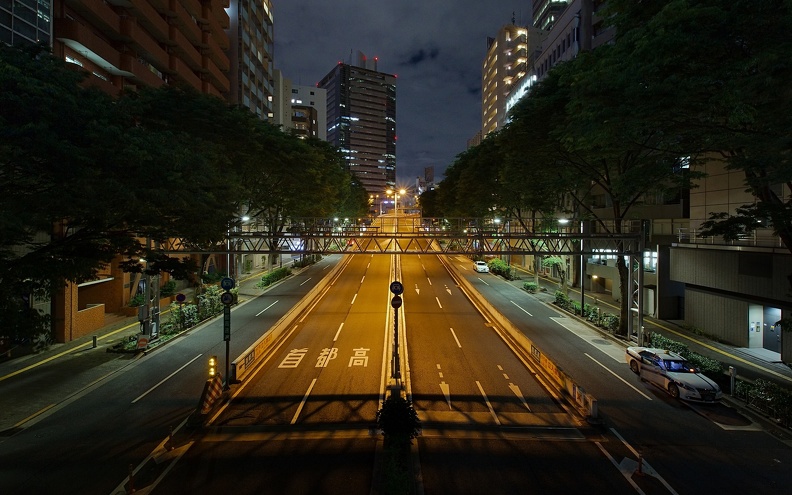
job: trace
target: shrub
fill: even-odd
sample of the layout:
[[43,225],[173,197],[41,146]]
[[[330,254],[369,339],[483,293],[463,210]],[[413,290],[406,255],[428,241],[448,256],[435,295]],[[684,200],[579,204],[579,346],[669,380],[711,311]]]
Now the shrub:
[[508,280],[512,280],[516,279],[516,275],[514,271],[509,264],[502,260],[498,258],[492,258],[487,264],[490,272],[497,275],[501,276]]
[[291,269],[288,267],[282,267],[271,272],[263,276],[260,282],[255,286],[258,288],[265,288],[282,279],[288,277],[291,273]]
[[298,268],[302,268],[316,263],[322,259],[322,256],[318,254],[314,255],[307,255],[303,257],[303,258],[299,260],[295,260],[292,267]]
[[174,295],[176,290],[176,285],[177,285],[175,280],[168,280],[160,289],[160,295],[162,298],[169,297]]
[[523,285],[523,289],[532,294],[536,293],[539,289],[539,287],[537,283],[533,282],[525,282]]
[[202,321],[218,314],[223,311],[223,304],[220,298],[222,293],[224,292],[222,288],[216,285],[211,285],[209,286],[205,286],[203,292],[198,297],[198,311],[199,321]]
[[137,307],[143,305],[145,300],[143,293],[139,293],[137,294],[131,298],[128,304],[129,307]]

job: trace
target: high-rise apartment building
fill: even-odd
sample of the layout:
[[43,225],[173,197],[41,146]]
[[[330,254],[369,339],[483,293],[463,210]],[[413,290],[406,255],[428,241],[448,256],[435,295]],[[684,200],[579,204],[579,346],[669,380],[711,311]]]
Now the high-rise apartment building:
[[228,76],[230,83],[229,101],[246,108],[265,120],[274,118],[273,100],[274,96],[274,78],[273,61],[274,45],[272,4],[271,0],[229,0],[225,0],[230,23],[227,33],[231,44],[228,53],[230,64]]
[[275,91],[273,105],[274,118],[272,123],[292,132],[302,138],[312,137],[325,141],[327,140],[327,117],[326,90],[318,87],[294,85],[290,79],[284,78],[280,70],[275,69],[274,85]]
[[201,2],[194,0],[136,0],[122,1],[84,0],[54,0],[52,48],[55,55],[88,71],[92,76],[88,82],[114,95],[123,89],[181,83],[191,86],[200,92],[225,97],[229,90],[228,72],[230,63],[225,52],[229,47],[228,37],[224,30],[229,26],[225,0],[213,0]]
[[339,63],[319,82],[319,87],[327,90],[327,140],[341,150],[348,168],[358,179],[372,198],[382,194],[386,189],[395,185],[396,171],[396,76],[377,71],[377,58],[368,59],[358,51],[357,65]]
[[482,137],[495,130],[506,122],[510,96],[532,72],[532,64],[537,51],[541,45],[541,31],[537,29],[510,24],[502,27],[495,38],[487,38],[487,52],[482,69]]

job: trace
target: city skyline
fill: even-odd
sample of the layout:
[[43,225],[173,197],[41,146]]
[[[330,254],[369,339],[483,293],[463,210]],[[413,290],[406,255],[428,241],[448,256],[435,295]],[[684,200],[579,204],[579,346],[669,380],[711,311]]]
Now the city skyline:
[[487,49],[487,36],[494,36],[501,27],[512,22],[528,24],[530,19],[530,2],[507,0],[483,3],[468,0],[451,4],[410,2],[382,5],[358,1],[345,1],[343,8],[330,4],[306,2],[288,2],[273,5],[275,49],[275,66],[297,85],[315,85],[338,62],[353,62],[358,51],[379,59],[378,70],[396,75],[398,83],[397,114],[397,182],[406,185],[413,184],[416,177],[423,177],[425,167],[434,167],[436,180],[441,180],[445,170],[466,147],[467,141],[481,129],[481,68]]

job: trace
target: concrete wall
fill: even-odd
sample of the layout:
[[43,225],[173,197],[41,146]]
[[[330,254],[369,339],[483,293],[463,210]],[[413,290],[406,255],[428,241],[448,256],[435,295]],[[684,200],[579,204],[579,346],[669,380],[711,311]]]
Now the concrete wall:
[[687,288],[685,302],[685,323],[695,327],[710,335],[715,336],[726,343],[739,347],[748,347],[748,308],[749,304],[745,301],[725,297],[721,295],[693,289]]
[[792,307],[792,301],[788,300],[791,289],[788,277],[792,272],[792,256],[780,253],[757,251],[717,249],[710,249],[701,245],[680,245],[671,249],[671,279],[692,286],[707,287],[714,290],[731,292],[755,300],[760,303],[781,305],[784,309]]

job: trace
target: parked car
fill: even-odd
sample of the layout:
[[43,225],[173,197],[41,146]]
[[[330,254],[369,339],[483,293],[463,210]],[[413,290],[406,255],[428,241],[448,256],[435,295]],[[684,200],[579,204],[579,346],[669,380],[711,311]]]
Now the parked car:
[[484,273],[488,273],[489,269],[487,263],[483,261],[475,261],[474,266],[476,272]]
[[680,355],[663,349],[642,347],[627,347],[626,352],[626,361],[633,372],[639,375],[641,379],[653,383],[669,393],[672,397],[684,400],[710,403],[722,400],[722,392],[718,384],[703,374]]

